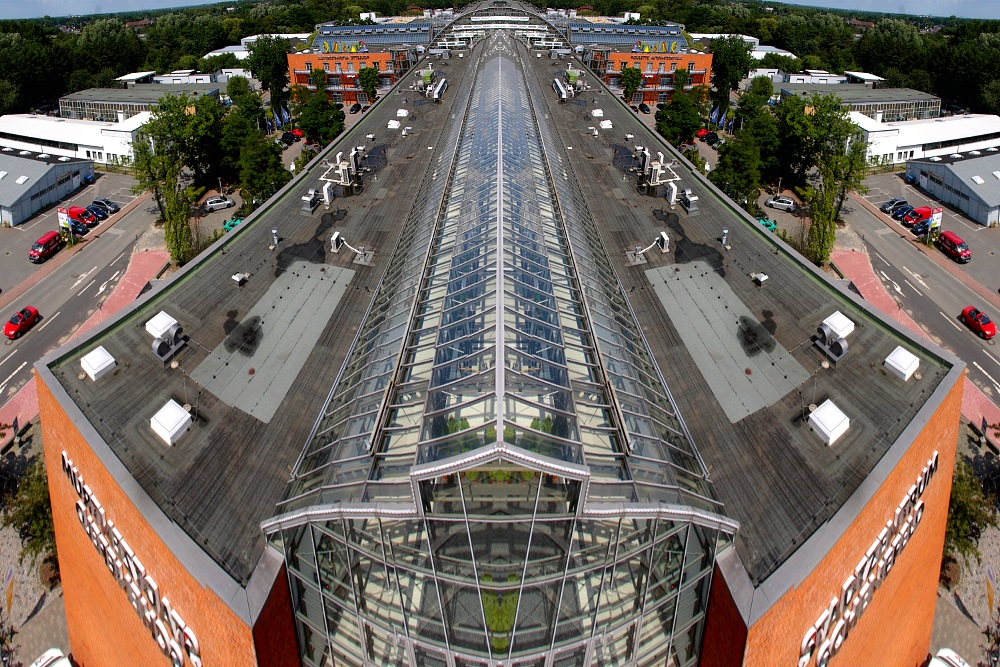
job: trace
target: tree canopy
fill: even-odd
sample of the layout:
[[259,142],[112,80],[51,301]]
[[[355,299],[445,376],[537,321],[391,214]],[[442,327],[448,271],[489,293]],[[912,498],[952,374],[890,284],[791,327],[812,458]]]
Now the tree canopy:
[[627,102],[631,103],[632,96],[638,89],[642,82],[642,76],[639,68],[635,67],[622,68],[621,78],[621,82],[624,92],[624,96]]
[[287,59],[288,43],[282,38],[265,36],[257,39],[248,46],[249,55],[244,62],[255,78],[260,81],[263,90],[271,92],[272,106],[281,106],[287,98],[286,87],[288,83],[288,63]]
[[724,109],[729,107],[729,92],[737,90],[741,80],[745,78],[751,69],[755,65],[755,61],[750,54],[751,46],[739,36],[731,36],[712,40],[711,46],[712,54],[712,70],[715,89],[713,93],[713,100],[717,106]]

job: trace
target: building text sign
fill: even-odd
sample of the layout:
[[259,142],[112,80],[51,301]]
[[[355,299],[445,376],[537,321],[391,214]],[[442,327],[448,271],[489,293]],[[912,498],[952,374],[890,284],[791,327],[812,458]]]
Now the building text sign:
[[160,649],[171,661],[174,667],[201,667],[200,647],[194,632],[172,606],[168,598],[159,591],[159,587],[102,507],[65,451],[62,451],[62,468],[80,498],[76,504],[76,513],[81,525],[102,558],[111,574],[125,592],[131,605],[150,632]]
[[870,603],[874,594],[888,575],[921,521],[925,505],[920,498],[938,468],[938,452],[935,451],[895,510],[893,518],[889,520],[850,574],[811,627],[806,632],[801,643],[798,667],[827,667],[830,660],[839,651],[851,630],[855,626]]

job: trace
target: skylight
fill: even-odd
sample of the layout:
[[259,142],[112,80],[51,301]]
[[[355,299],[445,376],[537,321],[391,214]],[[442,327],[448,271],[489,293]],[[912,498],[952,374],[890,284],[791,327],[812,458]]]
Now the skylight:
[[984,179],[977,175],[975,175],[971,177],[974,182],[978,184],[982,184],[985,182]]

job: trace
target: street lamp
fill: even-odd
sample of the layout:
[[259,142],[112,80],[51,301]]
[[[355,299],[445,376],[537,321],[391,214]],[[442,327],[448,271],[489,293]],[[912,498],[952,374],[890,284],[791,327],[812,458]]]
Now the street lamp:
[[778,188],[777,194],[780,195],[781,191],[781,185],[782,177],[779,177]]

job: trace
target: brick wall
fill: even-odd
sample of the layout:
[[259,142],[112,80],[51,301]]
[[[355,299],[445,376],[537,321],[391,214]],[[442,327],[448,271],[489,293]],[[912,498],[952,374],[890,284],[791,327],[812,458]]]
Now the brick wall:
[[[78,520],[75,508],[78,496],[67,476],[62,471],[62,451],[66,451],[88,486],[159,587],[160,595],[168,597],[174,608],[197,635],[204,667],[257,665],[252,631],[216,594],[193,578],[149,525],[87,445],[77,429],[39,377],[37,382],[45,461],[47,469],[70,643],[75,662],[82,667],[134,665],[168,667],[170,663],[130,604],[128,598],[106,566]],[[265,637],[270,624],[282,638],[288,634],[292,621],[285,576],[277,577],[275,588],[284,589],[284,595],[272,593],[258,624]],[[275,652],[266,665],[297,665]],[[295,653],[294,634],[290,652]]]
[[[830,667],[848,667],[877,664],[881,667],[914,667],[924,663],[930,643],[958,433],[963,381],[959,379],[907,452],[853,523],[811,574],[799,586],[788,591],[750,628],[744,664],[750,667],[780,667],[797,665],[804,635],[848,577],[887,521],[935,450],[939,453],[938,469],[922,496],[925,509],[920,525],[860,619],[830,663]],[[724,585],[720,577],[713,583]]]
[[739,667],[742,663],[748,633],[744,622],[723,577],[717,565],[714,570],[707,611],[703,647],[699,667]]
[[261,667],[300,667],[290,594],[285,566],[283,564],[269,596],[254,626],[253,633],[257,656],[257,664]]

